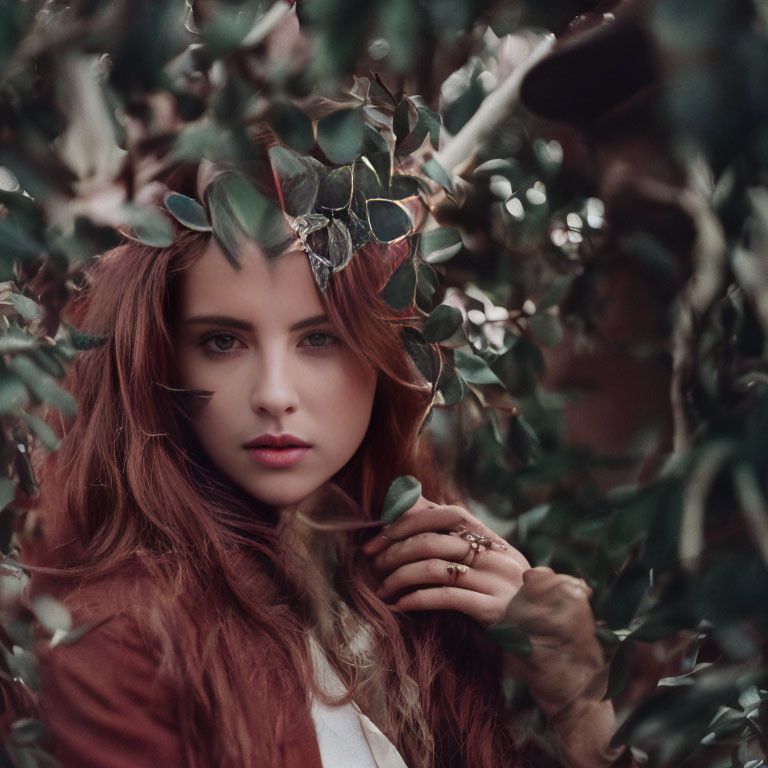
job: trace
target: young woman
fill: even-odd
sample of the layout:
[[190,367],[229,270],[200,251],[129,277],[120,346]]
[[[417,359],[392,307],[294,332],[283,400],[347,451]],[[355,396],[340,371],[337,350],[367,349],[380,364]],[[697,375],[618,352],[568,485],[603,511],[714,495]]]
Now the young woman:
[[[165,250],[129,242],[100,258],[73,310],[78,326],[104,342],[78,356],[69,378],[80,412],[65,429],[61,448],[42,469],[44,542],[28,560],[58,569],[36,571],[33,592],[57,594],[90,631],[75,643],[42,649],[42,714],[52,733],[49,748],[65,767],[192,766],[303,768],[514,766],[527,764],[515,746],[501,685],[503,663],[527,685],[552,724],[566,765],[607,766],[618,755],[607,747],[614,723],[610,702],[604,702],[605,667],[583,581],[530,567],[523,556],[450,499],[419,433],[431,396],[403,348],[399,333],[413,319],[388,307],[379,296],[399,249],[366,246],[331,281],[326,293],[317,290],[306,252],[297,237],[277,257],[267,258],[255,241],[240,238],[236,269],[210,234],[185,231]],[[423,497],[383,530],[363,525],[377,519],[390,481],[407,473],[422,481]],[[482,637],[482,629],[505,618],[529,633],[535,651],[526,659],[507,655]]]

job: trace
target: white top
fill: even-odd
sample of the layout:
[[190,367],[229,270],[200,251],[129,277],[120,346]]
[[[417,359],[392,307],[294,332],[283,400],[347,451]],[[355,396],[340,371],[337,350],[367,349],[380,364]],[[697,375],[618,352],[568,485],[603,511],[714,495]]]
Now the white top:
[[[363,714],[354,702],[339,706],[330,706],[314,698],[311,704],[311,714],[315,727],[322,763],[325,768],[408,768],[397,749],[367,716]],[[330,696],[339,697],[345,693],[344,685],[329,663],[318,643],[312,637],[310,643],[316,680],[320,689]]]

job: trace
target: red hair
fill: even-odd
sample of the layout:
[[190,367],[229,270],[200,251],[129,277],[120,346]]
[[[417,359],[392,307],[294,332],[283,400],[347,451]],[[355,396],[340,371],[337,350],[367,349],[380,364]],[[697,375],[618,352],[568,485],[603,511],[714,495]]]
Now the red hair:
[[[61,448],[42,468],[42,515],[49,548],[44,564],[56,565],[69,584],[88,585],[111,574],[131,572],[141,598],[130,603],[138,624],[155,638],[161,659],[160,673],[173,685],[181,703],[180,732],[190,766],[208,762],[224,768],[253,764],[280,765],[274,735],[279,720],[306,703],[314,684],[305,631],[323,621],[316,601],[272,512],[236,488],[211,466],[196,440],[188,419],[189,397],[174,390],[174,309],[181,278],[207,242],[206,235],[184,231],[167,250],[127,243],[99,259],[75,308],[75,319],[83,331],[105,338],[104,344],[78,355],[67,381],[78,403],[79,415],[65,428]],[[344,637],[324,637],[329,657],[361,707],[378,695],[383,707],[372,717],[412,766],[492,768],[515,765],[501,688],[500,651],[484,641],[475,622],[455,612],[395,615],[374,595],[375,581],[359,551],[364,532],[334,533],[338,564],[333,585],[342,602],[369,627],[374,670],[363,670],[346,656]],[[422,480],[425,497],[445,501],[420,430],[432,396],[404,350],[399,334],[414,319],[389,308],[379,296],[393,253],[368,246],[333,280],[324,300],[333,323],[345,342],[380,371],[370,429],[355,457],[313,501],[313,512],[338,518],[340,511],[361,521],[377,518],[387,485],[399,474],[414,474]],[[253,648],[270,664],[253,665]],[[262,713],[254,731],[252,710]]]

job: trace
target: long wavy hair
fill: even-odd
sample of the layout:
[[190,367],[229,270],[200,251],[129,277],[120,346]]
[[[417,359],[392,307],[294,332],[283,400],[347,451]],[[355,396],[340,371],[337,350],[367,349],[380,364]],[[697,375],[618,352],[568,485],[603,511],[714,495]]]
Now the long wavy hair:
[[[235,768],[255,764],[280,766],[275,732],[317,694],[308,641],[309,632],[317,638],[352,697],[398,747],[408,764],[420,768],[495,768],[520,764],[507,727],[498,650],[486,643],[474,621],[453,611],[396,615],[373,593],[377,585],[359,546],[370,533],[363,530],[316,532],[317,549],[326,553],[328,588],[310,578],[293,535],[271,510],[232,485],[207,459],[191,429],[190,408],[201,407],[194,393],[179,392],[174,383],[174,309],[185,272],[204,249],[209,235],[184,231],[168,249],[154,249],[129,241],[98,260],[75,298],[72,317],[81,330],[103,339],[103,344],[78,354],[67,383],[78,404],[78,416],[62,426],[62,447],[40,467],[46,552],[36,563],[56,567],[62,594],[74,594],[115,575],[129,574],[137,597],[126,603],[140,628],[155,639],[160,659],[159,671],[177,693],[179,729],[189,764]],[[388,484],[400,474],[420,477],[426,496],[438,502],[447,500],[420,429],[430,402],[430,391],[403,348],[400,333],[414,319],[389,307],[378,295],[391,267],[392,250],[368,247],[357,254],[321,298],[342,341],[379,371],[370,427],[357,453],[342,471],[301,507],[302,519],[345,519],[360,523],[377,519]]]

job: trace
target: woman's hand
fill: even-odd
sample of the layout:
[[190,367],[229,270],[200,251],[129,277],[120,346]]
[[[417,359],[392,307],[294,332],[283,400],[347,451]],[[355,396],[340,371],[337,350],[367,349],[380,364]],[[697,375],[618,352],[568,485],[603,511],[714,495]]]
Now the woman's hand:
[[435,504],[421,497],[417,503],[365,545],[362,551],[374,557],[373,566],[384,577],[377,594],[397,610],[456,610],[467,614],[486,627],[503,619],[507,607],[523,583],[523,573],[531,567],[524,556],[460,506]]
[[574,768],[608,765],[621,754],[607,747],[615,727],[612,703],[603,699],[607,683],[607,663],[595,633],[595,623],[589,602],[591,590],[583,580],[541,567],[532,569],[523,555],[460,506],[435,504],[421,497],[416,504],[362,547],[364,552],[374,557],[373,566],[384,577],[377,594],[397,610],[456,610],[469,615],[485,627],[505,620],[529,636],[533,650],[529,657],[506,655],[509,674],[524,682],[554,728],[566,763]]

